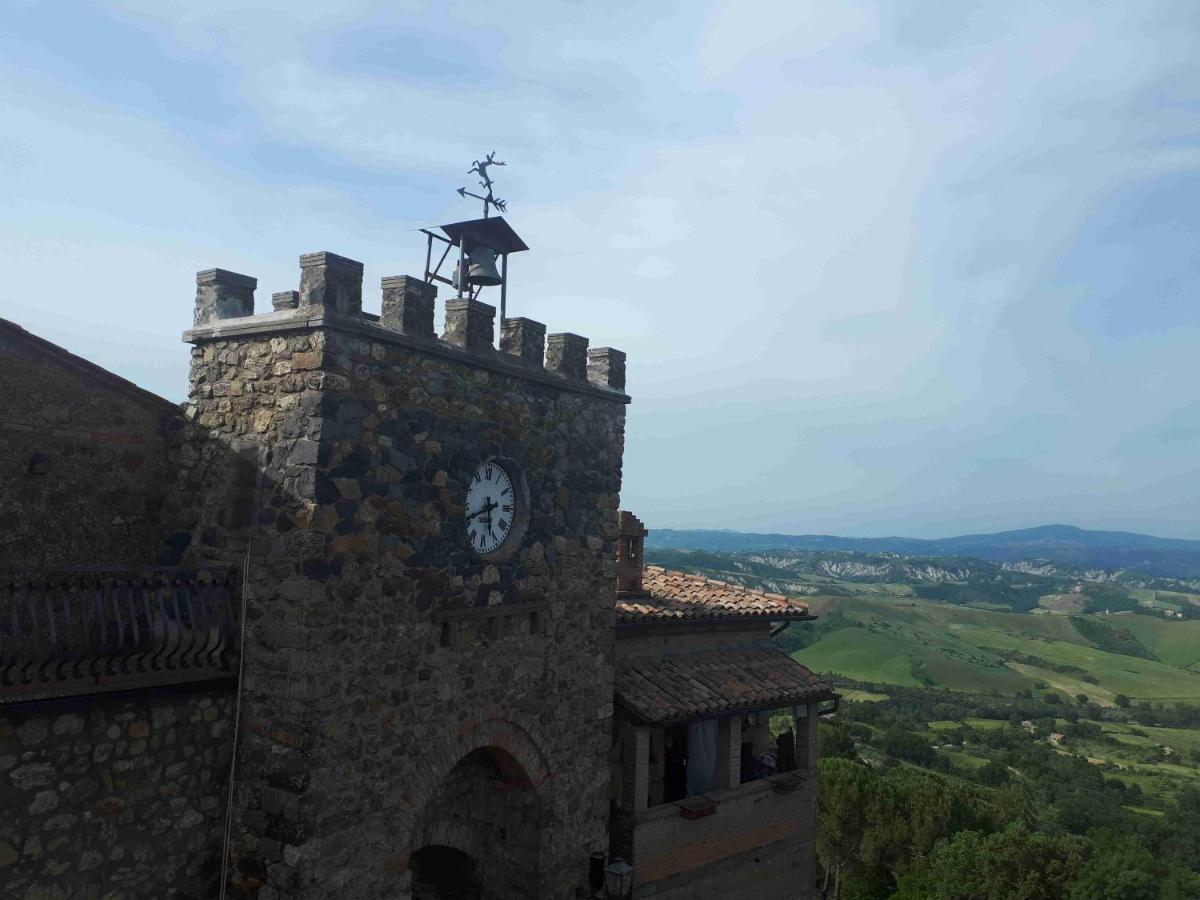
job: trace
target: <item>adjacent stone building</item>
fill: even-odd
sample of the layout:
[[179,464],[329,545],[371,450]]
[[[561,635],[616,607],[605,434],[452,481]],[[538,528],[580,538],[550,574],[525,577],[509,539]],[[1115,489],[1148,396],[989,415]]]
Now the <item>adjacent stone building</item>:
[[829,685],[769,643],[772,626],[812,619],[804,603],[697,576],[640,564],[643,526],[631,513],[622,514],[617,606],[616,700],[610,848],[637,866],[635,896],[673,898],[791,898],[808,896],[815,875],[817,723],[820,702],[835,699]]
[[274,293],[271,310],[255,314],[256,279],[215,268],[197,274],[189,398],[179,409],[5,322],[0,324],[0,433],[6,436],[0,509],[15,526],[0,551],[0,806],[0,895],[20,897],[216,897],[278,898],[448,896],[568,898],[593,895],[597,859],[622,854],[635,865],[638,896],[804,897],[811,886],[816,706],[830,689],[766,643],[771,623],[809,617],[801,604],[704,582],[650,568],[643,582],[639,522],[618,512],[626,407],[624,354],[521,317],[504,320],[497,340],[494,308],[468,296],[446,300],[441,334],[434,333],[435,286],[407,275],[383,278],[381,316],[362,311],[362,263],[326,252],[302,255],[299,290]]

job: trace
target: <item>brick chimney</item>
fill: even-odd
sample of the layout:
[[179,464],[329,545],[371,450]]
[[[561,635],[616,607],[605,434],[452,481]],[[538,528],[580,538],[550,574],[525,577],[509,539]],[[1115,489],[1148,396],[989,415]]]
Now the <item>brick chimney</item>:
[[637,595],[643,593],[643,562],[644,542],[647,532],[641,520],[628,511],[621,511],[617,547],[617,594]]

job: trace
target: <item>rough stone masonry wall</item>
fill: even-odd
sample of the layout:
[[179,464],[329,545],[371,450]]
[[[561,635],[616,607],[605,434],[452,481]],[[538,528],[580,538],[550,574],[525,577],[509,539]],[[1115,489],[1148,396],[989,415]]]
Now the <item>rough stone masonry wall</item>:
[[179,413],[172,405],[0,319],[0,520],[5,524],[0,539],[0,566],[17,566],[150,565],[160,561],[163,531],[160,521],[168,478],[167,441]]
[[[390,896],[407,885],[414,824],[454,762],[478,746],[502,746],[523,765],[550,812],[541,847],[542,897],[568,896],[586,879],[588,851],[604,848],[612,681],[613,571],[625,398],[488,368],[471,354],[392,339],[378,328],[298,327],[274,333],[200,341],[194,352],[191,416],[199,427],[218,439],[223,455],[259,459],[262,468],[253,531],[235,842],[238,891],[263,897]],[[465,485],[478,462],[493,455],[511,460],[528,478],[532,515],[518,554],[507,561],[479,561],[464,544]],[[197,557],[219,557],[243,539],[211,510],[199,516],[188,552]],[[214,477],[198,452],[189,479],[199,485]]]
[[208,900],[217,895],[228,776],[232,752],[233,688],[227,684],[200,687],[159,689],[2,707],[0,719],[0,897],[30,900],[74,900],[175,897]]

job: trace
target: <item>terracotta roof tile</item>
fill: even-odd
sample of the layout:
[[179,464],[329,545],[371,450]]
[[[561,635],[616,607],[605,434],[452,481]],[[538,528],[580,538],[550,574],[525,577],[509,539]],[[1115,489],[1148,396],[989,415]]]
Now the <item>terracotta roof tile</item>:
[[807,604],[780,594],[767,593],[688,573],[669,570],[656,566],[645,566],[643,572],[643,593],[639,595],[623,594],[617,597],[618,622],[668,620],[755,617],[778,619],[808,615]]
[[832,698],[832,688],[807,668],[777,649],[765,645],[717,650],[705,650],[663,657],[654,656],[629,658],[619,664],[616,679],[616,691],[619,702],[644,722],[672,722],[709,716],[732,710],[777,708]]

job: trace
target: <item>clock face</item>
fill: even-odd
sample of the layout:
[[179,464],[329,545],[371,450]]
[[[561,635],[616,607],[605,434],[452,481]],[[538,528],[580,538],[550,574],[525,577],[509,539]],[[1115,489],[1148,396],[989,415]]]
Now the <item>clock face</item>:
[[491,553],[499,548],[512,532],[516,514],[516,498],[512,480],[508,472],[500,465],[494,462],[485,462],[477,468],[468,486],[466,506],[466,527],[468,540],[472,549],[481,554]]

